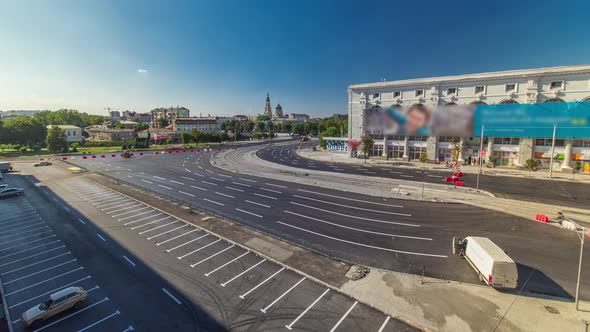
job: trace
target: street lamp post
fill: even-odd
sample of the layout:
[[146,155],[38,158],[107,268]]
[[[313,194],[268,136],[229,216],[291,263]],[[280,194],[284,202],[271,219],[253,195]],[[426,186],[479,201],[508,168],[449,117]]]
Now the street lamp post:
[[[580,240],[580,249],[578,269],[577,277],[576,288],[575,300],[576,310],[579,310],[579,300],[580,284],[582,267],[582,263],[584,246],[585,228],[581,226],[569,218],[568,221],[574,225],[576,233]],[[581,232],[579,231],[581,228]]]
[[554,125],[553,128],[552,144],[551,148],[550,163],[549,174],[549,178],[552,178],[553,168],[554,155],[556,136],[556,125]]
[[483,156],[483,152],[484,132],[484,125],[482,125],[481,132],[480,142],[479,159],[479,166],[476,183],[476,190],[480,189],[479,188],[480,177],[482,170]]

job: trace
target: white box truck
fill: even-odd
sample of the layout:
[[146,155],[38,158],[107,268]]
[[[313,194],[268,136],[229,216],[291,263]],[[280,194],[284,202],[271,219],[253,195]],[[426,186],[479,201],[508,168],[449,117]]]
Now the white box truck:
[[489,239],[484,237],[467,237],[460,242],[460,252],[479,275],[480,280],[495,288],[502,288],[513,289],[518,287],[518,274],[516,264],[503,250]]

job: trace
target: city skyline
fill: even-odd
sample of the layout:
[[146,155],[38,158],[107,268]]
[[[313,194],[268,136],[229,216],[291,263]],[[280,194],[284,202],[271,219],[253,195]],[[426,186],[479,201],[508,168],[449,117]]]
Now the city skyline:
[[[306,1],[290,4],[261,1],[252,4],[236,1],[194,3],[178,1],[173,6],[163,7],[157,2],[136,2],[88,1],[83,3],[23,1],[5,4],[0,17],[0,37],[6,47],[0,55],[0,110],[69,108],[92,114],[107,115],[106,106],[143,112],[162,106],[183,105],[196,114],[261,114],[264,108],[262,100],[267,92],[284,107],[284,113],[306,113],[317,118],[346,112],[346,89],[352,83],[577,64],[585,63],[590,55],[590,45],[581,42],[585,30],[583,13],[590,9],[590,3],[571,3],[567,15],[556,16],[551,6],[529,6],[525,3],[458,4],[389,4],[385,2],[362,6],[354,2],[325,1],[318,4]],[[557,29],[543,28],[542,22],[551,22],[551,26],[568,26],[568,35]],[[420,11],[423,5],[430,9],[426,12]]]

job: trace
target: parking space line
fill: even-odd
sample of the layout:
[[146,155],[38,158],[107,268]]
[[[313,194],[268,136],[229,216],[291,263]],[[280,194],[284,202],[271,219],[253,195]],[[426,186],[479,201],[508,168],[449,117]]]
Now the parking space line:
[[117,315],[120,315],[120,311],[118,310],[112,314],[97,321],[79,330],[78,331],[78,332],[82,332],[87,330],[109,319]]
[[[161,213],[157,213],[157,214],[144,217],[140,218],[140,219],[129,222],[124,224],[125,225],[131,224],[133,223],[147,219],[161,215],[163,214]],[[152,211],[155,212],[157,211]]]
[[[28,299],[12,305],[7,308],[10,309],[31,301],[45,296],[66,288],[72,285],[77,284],[80,282],[91,278],[90,276],[86,276],[86,277],[79,279],[75,281],[62,286],[56,288],[47,292],[40,294]],[[90,292],[94,290],[99,288],[99,286],[96,286],[92,288],[85,291]]]
[[385,328],[387,324],[391,318],[390,316],[387,316],[385,320],[378,331],[378,332],[382,332]]
[[56,276],[49,278],[37,283],[25,287],[11,292],[4,295],[7,296],[12,295],[21,291],[29,289],[58,278],[83,269],[83,267],[79,267],[75,269]]
[[79,314],[106,301],[110,301],[108,297],[105,297],[104,299],[94,303],[79,310],[71,314],[61,318],[57,320],[34,331],[35,332],[37,332],[45,329],[63,321],[69,318]]
[[153,175],[155,176],[152,177],[162,180],[167,180],[165,178]]
[[185,183],[173,180],[168,180],[171,182],[176,184],[183,185],[184,187]]
[[[0,256],[0,260],[1,259],[15,255],[16,255],[29,251],[34,250],[41,247],[51,244],[58,243],[56,242],[61,242],[61,240],[57,240],[52,242],[51,242],[37,246],[30,248],[17,252],[2,256]],[[28,244],[32,243],[33,242],[29,242]],[[65,247],[64,245],[63,247]]]
[[4,267],[4,266],[8,265],[24,260],[41,255],[43,255],[49,252],[51,252],[55,250],[58,250],[66,247],[63,245],[52,249],[37,253],[26,257],[15,260],[5,263],[1,264],[0,267]]
[[191,188],[197,189],[203,191],[207,191],[207,189],[201,187],[190,185]]
[[330,331],[330,332],[334,332],[337,328],[345,319],[350,313],[358,303],[358,301],[355,301],[342,317],[340,319],[332,328]]
[[246,255],[251,251],[246,251],[246,252],[239,256],[220,266],[210,272],[203,274],[208,277],[209,276],[213,273],[234,262]]
[[313,198],[305,196],[295,195],[292,196],[294,197],[309,200],[319,202],[324,204],[328,204],[358,210],[379,213],[384,214],[401,216],[410,217],[413,215],[405,213],[400,213],[387,211],[377,210],[365,208],[349,205],[332,202]]
[[162,288],[162,291],[175,301],[179,305],[183,303],[176,297],[169,292],[166,288]]
[[[10,232],[19,229],[35,226],[40,225],[45,223],[43,221],[35,224],[25,226],[21,226],[29,223],[39,221],[37,220],[32,220],[32,221],[21,223],[17,225],[18,227],[10,230],[6,230],[6,228],[14,227],[16,225],[7,226],[9,227],[0,228],[0,231],[3,232]],[[41,218],[38,219],[41,220]]]
[[173,190],[171,189],[173,188],[159,184],[158,185],[158,186],[169,190]]
[[306,277],[302,277],[300,280],[283,293],[267,306],[264,308],[260,309],[261,312],[266,313],[268,309],[278,302],[280,300],[289,293],[301,283],[306,279]]
[[152,221],[146,223],[138,226],[132,227],[131,230],[133,230],[144,227],[145,226],[155,223],[171,218],[171,216],[166,216],[166,217]]
[[123,258],[133,267],[137,266],[136,265],[133,261],[131,261],[128,257],[124,255]]
[[224,206],[224,204],[222,203],[207,199],[207,198],[202,199],[211,203],[218,204],[216,205]]
[[269,189],[262,187],[258,188],[261,190],[262,190],[275,193],[280,194],[282,194],[282,192],[275,190]]
[[213,254],[209,256],[194,264],[190,264],[191,268],[193,268],[198,265],[199,265],[204,262],[234,247],[235,246],[233,243],[232,245]]
[[72,254],[70,253],[72,252],[67,252],[49,258],[38,261],[34,263],[29,264],[15,269],[4,272],[3,271],[0,275],[4,276],[5,275],[19,271],[30,267],[33,266],[61,257]]
[[186,195],[190,196],[191,197],[195,197],[195,195],[193,194],[182,191],[178,191],[178,192],[183,194]]
[[[129,211],[121,213],[115,214],[117,215],[112,215],[113,218],[117,218],[117,217],[132,213],[146,209],[150,209],[150,210],[145,212],[149,213],[149,211],[152,211],[150,207],[146,206],[141,206],[143,207],[139,208]],[[146,214],[144,213],[140,214],[137,214],[132,216],[126,217],[122,219],[119,219],[119,221],[134,217],[139,215]],[[143,205],[141,204],[137,205],[139,206]]]
[[143,179],[141,179],[141,181],[149,184],[153,184],[153,182]]
[[188,177],[182,176],[180,177],[186,179],[193,181],[196,181],[196,179]]
[[209,233],[207,233],[199,237],[193,239],[189,241],[182,244],[178,245],[177,246],[170,249],[167,249],[166,252],[171,252],[186,245],[199,240],[205,237],[209,236]]
[[236,191],[240,192],[244,192],[244,190],[228,186],[225,186],[225,188]]
[[256,202],[248,200],[245,200],[245,202],[252,204],[261,206],[267,208],[271,208],[271,206]]
[[235,197],[230,195],[218,192],[215,192],[215,194],[216,194],[230,198],[235,199]]
[[206,177],[204,175],[197,173],[191,173],[200,177]]
[[251,185],[246,184],[238,182],[233,182],[232,180],[232,183],[238,185],[246,187],[251,187]]
[[239,208],[236,208],[236,210],[241,212],[245,213],[261,218],[263,218],[263,216],[247,211]]
[[213,177],[208,177],[212,180],[219,181],[221,182],[224,182],[225,180]]
[[277,198],[275,197],[273,197],[257,193],[254,193],[255,196],[263,197],[268,199],[277,200]]
[[180,222],[178,221],[180,220],[175,220],[173,221],[168,223],[152,228],[145,231],[139,232],[140,235],[157,229],[165,227],[172,224]]
[[[96,207],[102,210],[102,208],[106,208],[108,206],[116,204],[123,198],[119,196],[118,197],[102,201],[99,201],[91,204],[95,205]],[[101,204],[106,202],[110,202],[109,203],[103,204]]]
[[[49,225],[45,226],[43,226],[36,229],[25,231],[18,233],[8,235],[0,237],[0,239],[9,238],[23,234],[37,231],[41,229],[49,228]],[[10,242],[6,242],[4,243],[8,243]]]
[[293,325],[302,317],[318,302],[328,293],[330,289],[328,288],[312,303],[296,318],[289,324],[285,326],[287,329],[291,330]]
[[97,233],[96,234],[102,241],[106,242],[107,241],[104,237]]
[[258,181],[254,180],[248,179],[240,177],[239,178],[239,179],[245,181],[249,182],[253,182],[254,183]]
[[278,185],[270,183],[265,183],[267,182],[263,183],[270,186],[272,186],[280,188],[287,189],[287,187],[282,185]]
[[244,274],[253,269],[267,260],[265,258],[260,261],[247,269],[243,271],[229,280],[225,282],[220,284],[223,287],[230,283]]
[[[2,244],[7,244],[20,241],[43,234],[52,232],[52,230],[48,230],[43,232],[29,236],[23,237],[18,239],[5,242]],[[11,248],[0,248],[0,250],[6,250]],[[30,242],[29,242],[21,244],[21,245],[25,245],[30,244]]]
[[22,280],[27,278],[50,270],[59,267],[66,265],[73,262],[77,261],[78,260],[74,258],[72,260],[55,265],[51,267],[40,270],[25,276],[20,277],[3,283],[5,285],[11,284],[11,283]]
[[334,195],[323,193],[302,189],[296,189],[299,191],[310,193],[323,196],[353,201],[363,203],[381,206],[400,208],[403,208],[403,206],[376,202],[369,201],[357,199],[346,197]]
[[217,174],[217,176],[228,177],[226,178],[231,178],[233,177],[228,175],[222,174]]
[[78,221],[83,224],[85,224],[87,223],[83,220],[79,218],[77,218]]
[[162,242],[155,244],[158,246],[160,245],[168,242],[181,237],[183,236],[199,230],[195,228],[195,229],[189,231],[180,235],[174,237],[166,240]]
[[[130,208],[129,204],[130,205],[133,205],[138,206],[142,204],[139,204],[135,201],[130,201],[116,206],[103,209],[101,207],[101,210],[108,214],[122,210],[124,210]],[[125,207],[121,209],[118,209],[122,207]]]
[[210,246],[215,244],[216,243],[221,241],[221,239],[219,239],[217,240],[212,242],[190,252],[186,254],[176,258],[181,259],[182,259],[192,254],[202,250]]
[[218,184],[202,180],[201,182],[209,185],[217,186]]
[[258,284],[251,289],[249,290],[245,293],[241,295],[238,296],[242,299],[243,299],[249,294],[254,291],[261,286],[267,282],[285,269],[285,267],[283,267],[263,281]]
[[189,224],[185,224],[183,225],[170,230],[164,232],[147,238],[149,240],[153,239],[158,237],[169,233],[185,227],[189,226]]
[[404,251],[381,247],[360,243],[331,236],[319,233],[309,230],[292,225],[279,221],[277,221],[278,223],[288,227],[294,228],[299,230],[336,241],[369,248],[385,251],[420,256],[432,257],[441,258],[448,258],[448,256],[444,255],[431,254],[415,252]]
[[5,225],[11,223],[15,223],[25,219],[33,218],[37,217],[35,218],[41,219],[41,218],[38,213],[35,213],[28,216],[19,216],[15,218],[14,217],[16,216],[11,216],[11,218],[6,220],[2,223],[0,225]]

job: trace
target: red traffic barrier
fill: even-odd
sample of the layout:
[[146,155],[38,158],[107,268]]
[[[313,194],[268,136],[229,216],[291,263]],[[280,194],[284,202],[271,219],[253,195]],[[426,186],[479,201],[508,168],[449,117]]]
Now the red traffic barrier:
[[87,159],[87,156],[84,156],[81,158],[86,159]]
[[219,151],[221,151],[221,148],[216,149]]
[[67,157],[62,157],[62,160],[67,160]]
[[443,180],[446,182],[453,182],[453,181],[451,177],[447,177]]
[[101,155],[101,158],[105,158],[106,157],[103,153],[103,155]]
[[549,217],[543,214],[537,213],[539,214],[536,214],[535,220],[539,222],[548,223],[549,221]]
[[116,157],[116,154],[111,154],[111,157]]
[[130,156],[133,156],[134,154],[135,153],[130,153]]
[[172,152],[172,150],[168,150],[168,153],[171,154]]
[[181,151],[184,153],[186,153],[186,150],[184,149]]
[[457,176],[460,177],[461,177],[465,174],[462,172],[458,172]]
[[455,182],[456,186],[462,187],[464,186],[464,182],[462,181],[457,181]]
[[143,152],[139,152],[139,155],[142,156],[143,156]]
[[96,155],[94,155],[93,154],[92,159],[95,159],[96,157]]
[[190,152],[194,152],[194,149],[190,149]]
[[200,149],[195,150],[198,152],[200,152]]
[[457,175],[457,174],[455,171],[452,175],[454,176],[452,177],[456,177]]
[[154,154],[158,155],[159,153],[159,151],[155,151]]

